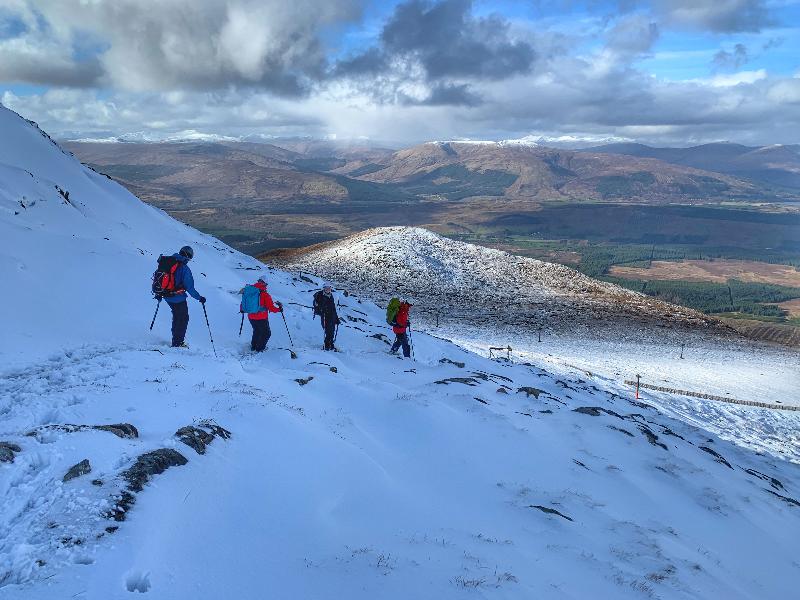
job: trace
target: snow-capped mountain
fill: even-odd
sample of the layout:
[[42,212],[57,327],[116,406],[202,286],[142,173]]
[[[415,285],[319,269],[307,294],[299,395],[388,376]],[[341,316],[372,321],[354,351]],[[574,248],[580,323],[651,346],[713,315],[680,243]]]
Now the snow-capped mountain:
[[[251,356],[239,335],[238,291],[263,265],[143,204],[117,184],[80,165],[31,123],[0,107],[0,275],[4,284],[0,362],[0,598],[20,600],[154,598],[399,598],[778,598],[796,593],[800,482],[796,420],[758,410],[726,408],[731,419],[763,420],[787,446],[726,441],[704,429],[699,400],[694,424],[670,417],[655,406],[668,404],[667,396],[646,393],[643,403],[613,380],[546,371],[538,365],[491,361],[415,330],[413,362],[389,356],[383,309],[357,295],[340,293],[339,354],[321,351],[321,330],[307,306],[318,279],[275,270],[268,273],[271,294],[286,305],[287,330],[278,314],[271,317],[273,336],[266,354]],[[189,350],[168,348],[169,323],[163,306],[152,334],[147,329],[156,303],[149,298],[149,279],[157,254],[192,244],[197,288],[206,298],[216,353],[199,304],[190,304]]]
[[565,266],[518,256],[502,251],[448,239],[424,229],[409,227],[387,227],[368,230],[341,240],[320,244],[303,249],[273,252],[264,257],[270,263],[292,271],[303,270],[369,293],[384,302],[394,295],[411,297],[419,302],[418,312],[428,321],[438,318],[440,322],[473,320],[483,315],[496,326],[505,325],[603,337],[612,331],[621,336],[641,336],[656,331],[662,337],[664,329],[714,331],[722,335],[731,335],[719,322],[693,310],[669,304],[615,285],[595,280]]

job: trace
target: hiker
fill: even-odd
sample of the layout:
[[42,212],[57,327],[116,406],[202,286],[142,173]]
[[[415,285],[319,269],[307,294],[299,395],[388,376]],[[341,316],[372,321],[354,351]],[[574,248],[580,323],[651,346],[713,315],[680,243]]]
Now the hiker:
[[275,313],[283,312],[283,305],[279,302],[274,302],[267,290],[266,276],[262,274],[254,284],[245,286],[242,291],[243,297],[240,307],[240,311],[247,315],[253,330],[251,342],[251,352],[263,352],[271,335],[268,316],[270,312]]
[[198,300],[201,304],[205,304],[206,298],[200,295],[195,288],[193,276],[188,264],[195,254],[190,246],[183,246],[179,252],[167,257],[163,256],[159,258],[159,271],[165,272],[161,284],[161,295],[168,303],[172,312],[172,347],[188,347],[184,342],[189,320],[187,294]]
[[321,323],[324,333],[324,350],[329,351],[336,351],[334,344],[337,328],[340,323],[340,320],[337,314],[335,300],[333,296],[333,286],[329,283],[325,283],[322,289],[314,294],[313,308],[314,316],[320,315]]
[[[403,349],[403,357],[409,358],[411,353],[407,331],[410,325],[409,314],[410,309],[413,305],[405,300],[401,302],[394,297],[387,308],[387,320],[391,324],[396,337],[394,342],[389,353],[396,354],[401,345]],[[391,315],[396,306],[396,310],[393,319]]]

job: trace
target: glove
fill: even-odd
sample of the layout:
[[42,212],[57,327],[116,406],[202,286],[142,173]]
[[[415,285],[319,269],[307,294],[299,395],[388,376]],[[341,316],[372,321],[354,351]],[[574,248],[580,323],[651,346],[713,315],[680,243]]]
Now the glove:
[[283,306],[281,302],[276,302],[277,307],[278,307],[280,313],[281,311],[281,314],[284,310]]
[[200,296],[199,301],[201,304],[205,304],[206,302],[206,298],[202,296]]
[[336,325],[340,325],[341,323],[341,321],[337,316],[336,321]]

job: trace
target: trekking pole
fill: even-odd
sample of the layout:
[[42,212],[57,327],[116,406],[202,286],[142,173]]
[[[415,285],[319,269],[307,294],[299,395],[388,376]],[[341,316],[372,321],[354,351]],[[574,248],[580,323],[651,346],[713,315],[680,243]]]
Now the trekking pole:
[[408,330],[408,337],[411,349],[411,356],[412,360],[415,360],[414,346],[413,341],[411,334],[411,330],[409,325],[407,332]]
[[216,352],[212,334],[211,331],[209,322],[206,309],[205,307],[205,303],[200,304],[202,305],[209,334],[213,351],[214,351],[215,357],[217,357],[217,353]]
[[287,324],[284,312],[281,309],[281,315],[282,315],[286,330],[290,341],[290,344],[293,348],[293,343],[292,338],[289,331],[288,324]]
[[152,319],[150,327],[150,332],[153,329],[157,314],[160,306],[161,298],[159,298],[157,304],[153,319]]
[[241,323],[240,325],[239,336],[241,336],[243,328],[244,317],[244,313],[242,313]]

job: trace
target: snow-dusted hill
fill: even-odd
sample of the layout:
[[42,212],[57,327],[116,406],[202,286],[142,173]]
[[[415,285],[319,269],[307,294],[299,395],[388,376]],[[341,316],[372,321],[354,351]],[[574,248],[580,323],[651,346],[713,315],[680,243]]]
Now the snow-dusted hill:
[[[269,274],[272,294],[285,303],[296,354],[292,355],[282,321],[272,316],[273,338],[265,355],[249,356],[238,333],[238,288],[264,266],[144,205],[114,183],[77,164],[32,125],[0,107],[0,275],[3,281],[0,365],[0,598],[19,600],[154,598],[349,598],[792,598],[800,570],[795,551],[800,527],[800,467],[791,460],[796,437],[783,455],[770,445],[758,453],[664,414],[611,382],[553,374],[534,364],[497,363],[416,331],[414,362],[387,356],[383,309],[353,295],[341,296],[340,353],[323,353],[319,326],[306,307],[318,282],[275,270]],[[206,295],[218,357],[212,353],[199,304],[191,303],[190,350],[168,348],[168,316],[160,313],[154,333],[147,330],[155,304],[147,293],[155,255],[188,244],[195,246],[194,270],[199,291]],[[773,430],[788,439],[799,424],[788,415]]]
[[417,312],[430,320],[438,315],[440,322],[471,320],[482,314],[495,325],[510,324],[515,327],[540,328],[557,332],[579,332],[583,335],[604,336],[612,331],[621,336],[640,336],[665,329],[713,331],[722,335],[731,335],[719,322],[693,310],[665,303],[647,296],[587,277],[568,267],[514,255],[506,252],[448,239],[424,229],[411,227],[387,227],[371,229],[337,241],[324,243],[298,250],[288,250],[268,254],[265,258],[269,263],[290,270],[316,273],[345,285],[368,291],[376,298],[387,300],[394,295],[405,295],[420,300]]

